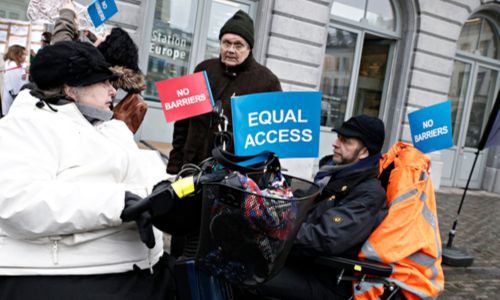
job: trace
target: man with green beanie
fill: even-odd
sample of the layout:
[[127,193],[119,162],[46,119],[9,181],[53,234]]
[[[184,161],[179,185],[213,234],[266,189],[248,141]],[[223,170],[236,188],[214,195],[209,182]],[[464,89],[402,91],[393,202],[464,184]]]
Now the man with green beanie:
[[[239,9],[222,27],[219,34],[220,46],[220,54],[219,58],[205,60],[195,67],[195,72],[206,71],[208,76],[214,99],[222,101],[222,106],[229,122],[228,131],[232,133],[232,119],[230,99],[233,95],[237,96],[256,93],[277,91],[281,91],[281,86],[277,77],[267,68],[256,62],[252,55],[252,50],[254,43],[254,29],[253,22],[249,15]],[[174,126],[173,145],[167,169],[168,173],[177,174],[184,163],[198,163],[210,156],[213,143],[214,132],[217,131],[217,124],[211,120],[211,113],[176,122]]]
[[[252,55],[252,51],[254,44],[254,26],[253,21],[247,13],[239,10],[222,26],[219,37],[220,43],[220,54],[219,58],[205,60],[195,67],[195,72],[206,71],[207,73],[214,100],[221,100],[224,113],[228,118],[228,132],[232,134],[232,126],[231,97],[256,93],[282,91],[279,80],[269,69],[255,61]],[[210,113],[179,121],[174,124],[173,146],[167,168],[167,172],[171,174],[177,174],[185,163],[197,164],[211,156],[211,151],[213,147],[214,133],[218,131],[218,123],[214,114]],[[231,143],[229,150],[233,148]]]

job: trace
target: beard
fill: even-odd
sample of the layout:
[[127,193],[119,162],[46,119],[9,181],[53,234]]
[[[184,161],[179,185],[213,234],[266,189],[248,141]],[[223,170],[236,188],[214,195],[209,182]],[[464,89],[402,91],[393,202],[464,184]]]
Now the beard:
[[332,160],[338,165],[344,165],[354,163],[358,161],[359,161],[359,155],[363,148],[363,146],[361,146],[354,149],[354,151],[350,154],[352,155],[343,155],[334,153]]

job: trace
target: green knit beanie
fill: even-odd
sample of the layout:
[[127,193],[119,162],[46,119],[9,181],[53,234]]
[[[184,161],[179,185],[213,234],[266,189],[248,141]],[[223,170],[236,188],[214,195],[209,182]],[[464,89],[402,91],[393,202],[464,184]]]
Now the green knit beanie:
[[241,10],[238,10],[222,27],[219,36],[219,41],[225,33],[230,33],[237,34],[247,41],[250,47],[253,48],[254,40],[254,32],[253,21],[248,14]]

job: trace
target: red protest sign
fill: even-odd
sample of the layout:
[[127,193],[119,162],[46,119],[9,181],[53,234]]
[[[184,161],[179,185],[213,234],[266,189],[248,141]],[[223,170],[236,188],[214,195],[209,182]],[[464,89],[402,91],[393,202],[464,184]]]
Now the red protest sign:
[[156,85],[162,106],[167,122],[171,122],[188,118],[210,112],[213,110],[213,101],[207,77],[205,72],[199,72],[193,74],[174,78],[156,82]]

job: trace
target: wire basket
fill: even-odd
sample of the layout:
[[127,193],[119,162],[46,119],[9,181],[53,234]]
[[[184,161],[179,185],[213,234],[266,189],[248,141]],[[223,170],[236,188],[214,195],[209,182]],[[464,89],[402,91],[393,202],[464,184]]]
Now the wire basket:
[[[257,285],[269,279],[283,267],[298,229],[319,191],[319,187],[311,182],[291,176],[283,175],[287,185],[294,196],[286,199],[274,196],[253,193],[233,184],[228,180],[203,185],[203,193],[202,216],[200,239],[196,258],[198,266],[211,274],[235,284],[250,285]],[[246,175],[255,182],[262,181],[262,173]]]

